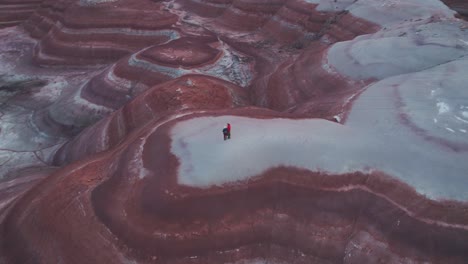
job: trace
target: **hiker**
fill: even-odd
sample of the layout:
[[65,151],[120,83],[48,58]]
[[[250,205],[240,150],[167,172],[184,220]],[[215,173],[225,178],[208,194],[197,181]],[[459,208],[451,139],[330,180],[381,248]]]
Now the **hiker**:
[[224,141],[225,140],[228,138],[228,127],[226,126],[224,126],[223,131],[222,129]]
[[231,137],[231,127],[230,123],[227,123],[227,136],[229,140]]

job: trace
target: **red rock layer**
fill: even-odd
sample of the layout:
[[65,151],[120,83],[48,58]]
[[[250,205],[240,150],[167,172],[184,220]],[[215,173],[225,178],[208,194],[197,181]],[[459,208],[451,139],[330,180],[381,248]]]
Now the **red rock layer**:
[[[284,55],[268,51],[262,46],[258,46],[254,43],[242,43],[235,39],[224,39],[229,45],[249,55],[255,59],[255,66],[256,76],[249,88],[253,104],[276,110],[293,112],[310,116],[331,119],[336,115],[342,113],[348,105],[350,96],[365,85],[365,83],[352,83],[333,72],[333,69],[326,70],[323,66],[326,62],[324,58],[327,46],[319,42],[305,41],[303,46],[290,49],[284,49]],[[219,44],[214,37],[207,35],[203,37],[184,37],[166,44],[155,46],[133,55],[120,61],[106,72],[94,78],[82,89],[81,96],[85,99],[97,104],[116,109],[125,102],[150,86],[159,84],[174,78],[166,69],[162,69],[158,66],[173,68],[177,77],[176,69],[187,69],[199,67],[214,62],[218,57],[219,51],[214,48]],[[316,33],[326,35],[329,41],[333,35],[340,36],[341,40],[346,40],[362,34],[377,30],[376,26],[346,14],[327,16],[335,19],[328,23],[329,28]],[[292,3],[284,7],[290,10],[299,10],[301,5]],[[132,58],[151,64],[152,67],[136,65]],[[299,24],[315,16],[311,16],[295,22]],[[310,23],[307,27],[311,30],[318,30],[318,25],[315,29]],[[347,30],[337,31],[341,27],[346,28],[348,24]],[[270,34],[277,29],[271,28]],[[196,58],[189,54],[197,54]]]
[[18,25],[24,21],[40,6],[41,0],[22,0],[18,1],[6,0],[0,0],[0,28]]
[[123,87],[117,83],[114,82],[108,78],[108,74],[112,74],[114,67],[111,67],[110,72],[106,71],[92,78],[85,85],[81,90],[80,97],[92,103],[114,109],[117,109],[122,106],[132,98],[132,87]]
[[466,1],[462,0],[442,0],[442,2],[443,2],[452,9],[456,11],[462,18],[467,19],[468,19],[468,4]]
[[334,43],[334,42],[350,40],[358,36],[375,32],[380,28],[377,25],[359,18],[357,18],[346,12],[341,12],[336,16],[328,20],[321,32],[329,43]]
[[[252,13],[259,11],[259,16],[274,21],[279,20],[280,24],[266,23],[264,32],[253,33],[253,39],[229,37],[224,36],[218,23],[225,23],[221,16],[207,23],[208,27],[200,31],[192,31],[186,28],[183,23],[173,24],[177,19],[176,12],[168,7],[168,12],[160,3],[102,3],[93,5],[65,2],[44,3],[41,9],[24,26],[39,36],[45,33],[36,48],[36,61],[46,64],[86,64],[103,63],[122,57],[117,63],[96,76],[72,93],[63,95],[61,101],[34,114],[33,121],[39,129],[53,135],[57,132],[75,135],[82,129],[107,115],[150,87],[154,86],[193,72],[210,75],[222,78],[226,68],[244,67],[241,72],[250,67],[255,67],[250,74],[254,80],[244,80],[244,76],[237,76],[239,72],[233,72],[235,80],[244,82],[254,105],[276,110],[305,114],[309,116],[331,119],[345,111],[350,99],[365,83],[352,83],[336,74],[324,61],[328,43],[332,41],[350,39],[360,34],[372,32],[377,27],[344,13],[339,14],[312,12],[314,5],[299,1],[287,2],[278,1],[270,6],[261,1],[236,1],[232,5]],[[148,45],[156,39],[145,40],[135,37],[133,42],[128,39],[143,32],[157,38],[173,38],[175,33],[180,38],[158,45]],[[283,34],[285,25],[293,25],[302,28],[289,36]],[[137,14],[144,8],[152,12],[147,19],[137,19]],[[248,55],[242,62],[232,50]],[[112,15],[103,16],[112,8]],[[29,27],[35,20],[38,27]],[[99,45],[87,45],[95,40]],[[209,71],[205,73],[204,66],[210,66]],[[268,40],[271,36],[282,41]],[[217,65],[217,61],[224,61],[224,65]],[[138,53],[131,51],[142,48]],[[298,19],[291,19],[293,13]],[[320,41],[313,41],[321,36]],[[225,64],[231,60],[233,64]],[[309,16],[304,15],[310,10]],[[159,8],[164,11],[153,10]],[[107,45],[112,40],[112,45]]]
[[329,65],[326,56],[329,47],[321,43],[315,42],[305,49],[296,57],[280,64],[269,77],[268,85],[265,86],[261,81],[254,86],[256,94],[265,94],[262,98],[269,108],[280,111],[285,111],[317,118],[334,119],[335,115],[346,113],[355,95],[373,80],[364,80],[356,82],[338,74],[333,67]]
[[[178,32],[171,27],[177,21],[177,17],[167,12],[159,11],[161,8],[160,4],[144,1],[120,1],[115,3],[92,5],[75,4],[69,5],[63,13],[62,18],[51,22],[55,23],[42,38],[35,50],[36,60],[39,64],[95,64],[111,62],[140,49],[152,45],[166,42],[178,36]],[[31,19],[31,23],[38,18],[36,16]],[[34,33],[35,28],[28,27]],[[32,34],[40,36],[41,32]]]
[[[366,85],[367,81],[353,82],[339,75],[332,67],[327,64],[326,55],[330,42],[338,41],[338,35],[341,41],[351,39],[359,35],[377,30],[377,26],[346,14],[346,15],[337,16],[335,22],[327,24],[329,28],[318,33],[324,41],[315,41],[309,40],[303,36],[288,45],[277,48],[273,44],[255,45],[238,43],[234,40],[226,40],[230,45],[255,58],[255,70],[257,74],[249,88],[254,105],[265,107],[279,111],[285,111],[306,114],[310,116],[330,119],[334,116],[343,112],[349,105],[350,97]],[[350,27],[344,30],[338,29],[348,23]],[[364,27],[365,31],[358,27]],[[347,22],[338,22],[342,20]]]
[[[344,96],[349,96],[357,91],[358,86],[353,87],[347,83],[346,79],[328,72],[323,68],[324,58],[327,50],[325,46],[317,42],[311,46],[294,59],[288,60],[277,66],[275,70],[269,78],[269,82],[266,87],[262,87],[261,83],[255,86],[258,93],[265,93],[264,99],[266,104],[270,108],[281,111],[287,110],[292,111],[302,107],[304,103],[316,104],[322,101],[328,102],[328,97],[334,98],[335,102],[342,101]],[[310,112],[321,117],[326,117],[334,112],[330,108],[342,106],[338,103],[328,104],[328,108],[324,103],[320,108],[321,112],[309,108]]]
[[10,207],[16,199],[33,186],[48,175],[56,170],[53,168],[30,168],[19,170],[9,175],[0,182],[0,215],[1,221],[7,213]]
[[290,43],[294,41],[299,41],[303,39],[314,40],[318,39],[320,36],[319,34],[323,28],[327,19],[334,16],[329,14],[319,12],[315,10],[316,5],[298,0],[300,1],[287,1],[263,27],[262,30],[275,39],[284,43]]
[[[250,180],[204,189],[177,185],[178,159],[170,153],[170,130],[177,121],[198,116],[235,115],[263,118],[303,116],[329,118],[345,109],[350,99],[365,83],[354,83],[338,75],[325,61],[328,44],[375,31],[378,27],[345,13],[319,13],[306,1],[216,0],[180,0],[186,9],[207,18],[203,37],[187,37],[189,30],[178,20],[176,7],[179,2],[161,4],[139,0],[103,3],[64,1],[44,2],[24,26],[32,36],[42,39],[36,49],[36,61],[42,64],[90,64],[120,61],[75,91],[63,95],[53,106],[33,113],[33,121],[40,130],[52,136],[57,131],[74,135],[85,127],[89,127],[56,152],[53,163],[65,167],[27,192],[31,185],[17,185],[18,189],[9,190],[9,184],[0,183],[0,202],[8,207],[0,207],[0,263],[127,263],[135,260],[141,263],[240,263],[251,260],[293,263],[381,263],[416,262],[465,263],[468,258],[468,204],[428,200],[406,185],[379,173],[334,175],[282,167],[274,168]],[[219,58],[221,42],[249,55],[255,61],[254,80],[246,89],[216,78],[199,75],[178,76],[213,63]],[[229,109],[251,104],[277,110],[283,113],[257,108]],[[246,38],[235,38],[226,28],[242,31]],[[165,44],[177,35],[183,38]],[[219,35],[206,34],[208,28]]]
[[[89,262],[112,263],[136,260],[143,263],[225,263],[260,258],[269,261],[283,261],[289,263],[358,263],[419,262],[464,263],[468,257],[468,205],[427,200],[406,185],[378,173],[366,174],[327,175],[290,168],[274,168],[248,181],[204,189],[176,185],[178,159],[170,153],[169,132],[173,124],[181,120],[154,120],[130,134],[115,148],[68,166],[43,182],[23,197],[8,214],[2,226],[3,237],[2,252],[8,261],[25,263],[52,262],[58,259],[67,263]],[[182,119],[218,114],[212,112],[183,117]],[[237,114],[232,111],[224,111],[218,115]],[[247,116],[258,115],[251,112],[243,112]],[[146,170],[143,178],[140,170],[143,166]],[[270,114],[257,117],[267,118],[275,116]],[[141,167],[134,167],[142,159]]]
[[260,0],[233,0],[231,6],[220,16],[218,18],[217,22],[224,26],[237,30],[245,30],[250,31],[260,29],[268,20],[272,16],[281,8],[285,1],[283,0],[264,1]]
[[208,46],[211,43],[216,46],[217,40],[215,36],[202,38],[188,37],[176,40],[166,44],[153,47],[144,51],[137,56],[155,64],[176,68],[182,67],[183,68],[190,68],[201,67],[209,63],[213,63],[221,54],[221,50]]
[[[36,168],[32,167],[30,168],[16,171],[0,181],[0,221],[4,221],[10,212],[15,206],[15,203],[20,200],[23,195],[37,184],[42,180],[55,171],[55,168]],[[0,255],[0,262],[4,263],[8,261],[7,260],[4,255]]]
[[178,73],[180,68],[185,69],[199,68],[211,63],[215,63],[221,54],[220,50],[212,47],[209,45],[216,45],[216,38],[212,37],[184,37],[166,44],[151,47],[133,55],[120,60],[114,65],[107,70],[91,79],[81,90],[81,97],[95,104],[117,109],[130,99],[141,93],[149,87],[168,81],[186,73]]
[[74,1],[68,0],[46,0],[41,3],[40,8],[36,9],[36,10],[23,25],[26,30],[33,38],[40,39],[45,36],[57,21],[61,20],[66,9]]
[[201,36],[199,37],[184,37],[166,44],[151,47],[134,55],[128,59],[121,60],[113,69],[113,74],[118,77],[130,81],[137,81],[148,86],[156,85],[185,73],[177,73],[180,69],[185,69],[200,68],[208,64],[215,63],[221,54],[217,46],[219,45],[216,38],[212,36]]
[[[342,113],[348,105],[350,97],[366,85],[366,81],[359,83],[351,82],[342,77],[327,65],[326,56],[327,49],[329,44],[352,39],[360,35],[374,32],[378,30],[378,26],[362,19],[356,18],[347,12],[333,13],[315,12],[316,5],[307,3],[303,1],[287,1],[265,23],[259,36],[263,36],[264,41],[242,43],[235,39],[222,39],[233,47],[247,54],[255,59],[255,70],[257,74],[249,88],[254,105],[265,107],[279,111],[288,111],[317,117],[330,119],[335,115]],[[272,37],[275,41],[267,41]]]
[[156,120],[163,120],[172,113],[182,110],[205,109],[223,109],[248,105],[247,93],[242,88],[225,81],[211,77],[199,75],[187,75],[169,82],[153,87],[136,98],[108,117],[102,120],[95,125],[85,130],[77,137],[63,146],[57,153],[54,160],[54,165],[63,165],[96,153],[107,150],[115,146],[136,130],[146,126],[147,124]]
[[185,9],[198,15],[204,17],[216,17],[220,15],[232,4],[232,0],[183,0],[179,2],[182,3]]
[[[137,90],[140,91],[154,85],[160,84],[164,82],[168,81],[174,78],[174,77],[164,72],[160,72],[155,69],[139,67],[136,65],[131,65],[130,63],[131,57],[126,57],[123,59],[118,61],[113,68],[109,69],[107,79],[107,83],[111,83],[113,87],[117,87],[122,85],[122,83],[130,83],[136,86],[134,95],[138,95]],[[109,80],[108,75],[115,76],[119,80]],[[108,88],[108,84],[107,86],[102,86],[101,89],[105,89]],[[153,64],[147,61],[143,59],[143,61],[148,62],[149,64]]]

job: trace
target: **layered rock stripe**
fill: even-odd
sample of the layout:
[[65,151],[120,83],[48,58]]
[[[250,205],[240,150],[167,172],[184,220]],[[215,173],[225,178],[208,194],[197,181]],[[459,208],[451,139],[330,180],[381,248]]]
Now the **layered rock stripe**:
[[[0,263],[424,263],[464,263],[468,262],[467,168],[468,95],[465,87],[468,39],[465,5],[460,1],[294,0],[188,0],[154,1],[51,0],[31,2],[0,2],[0,54],[0,250]],[[227,123],[232,123],[232,139],[223,141],[221,129]]]

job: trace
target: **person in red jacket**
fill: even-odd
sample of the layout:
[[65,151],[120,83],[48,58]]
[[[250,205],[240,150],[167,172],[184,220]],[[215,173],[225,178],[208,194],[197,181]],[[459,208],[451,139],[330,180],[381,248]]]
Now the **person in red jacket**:
[[224,126],[223,131],[222,129],[223,134],[223,138],[225,141],[228,137],[228,130],[227,126]]
[[231,137],[231,127],[230,123],[227,123],[227,136],[229,140]]

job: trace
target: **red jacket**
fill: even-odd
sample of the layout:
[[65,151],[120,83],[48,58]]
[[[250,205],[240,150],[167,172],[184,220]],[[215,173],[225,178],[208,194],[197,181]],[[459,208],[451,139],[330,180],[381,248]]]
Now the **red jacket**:
[[228,122],[227,127],[228,133],[232,132],[231,131],[231,126]]

